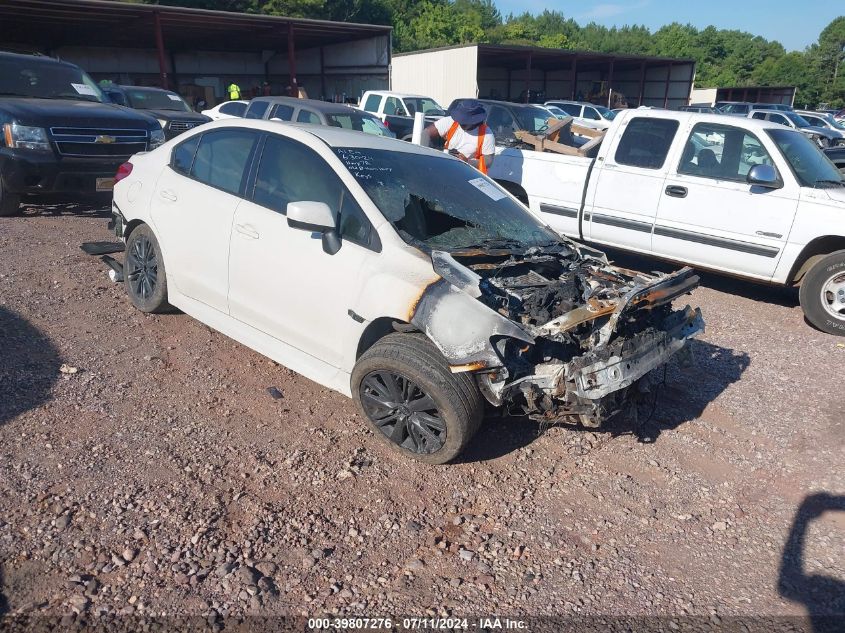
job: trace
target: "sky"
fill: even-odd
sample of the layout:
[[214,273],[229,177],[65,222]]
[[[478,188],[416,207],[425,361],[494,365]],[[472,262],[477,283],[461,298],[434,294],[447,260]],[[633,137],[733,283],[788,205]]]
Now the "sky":
[[636,24],[645,25],[653,31],[670,22],[690,23],[699,29],[713,24],[719,28],[742,30],[781,42],[787,50],[801,50],[818,39],[819,34],[836,16],[845,15],[845,6],[837,0],[769,0],[763,3],[745,0],[528,0],[493,0],[503,16],[525,12],[538,13],[546,9],[559,11],[583,25],[592,21],[609,27]]

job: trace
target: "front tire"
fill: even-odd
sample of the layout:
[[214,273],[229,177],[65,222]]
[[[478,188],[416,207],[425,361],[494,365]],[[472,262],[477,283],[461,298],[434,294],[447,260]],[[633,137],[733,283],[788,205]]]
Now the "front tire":
[[465,373],[451,373],[448,364],[437,348],[422,334],[390,334],[379,341],[363,354],[356,364],[351,377],[353,398],[377,435],[402,454],[428,464],[445,464],[459,455],[481,425],[484,408],[484,402],[472,375]]
[[16,215],[20,212],[20,196],[6,191],[0,177],[0,217],[8,217]]
[[802,281],[799,293],[800,304],[807,320],[814,326],[820,330],[833,335],[845,336],[845,249],[828,255],[815,264],[807,273]]
[[126,253],[124,267],[124,283],[131,303],[142,312],[151,313],[165,312],[173,309],[167,301],[167,282],[165,268],[159,244],[153,232],[148,225],[140,225],[132,231],[126,243]]

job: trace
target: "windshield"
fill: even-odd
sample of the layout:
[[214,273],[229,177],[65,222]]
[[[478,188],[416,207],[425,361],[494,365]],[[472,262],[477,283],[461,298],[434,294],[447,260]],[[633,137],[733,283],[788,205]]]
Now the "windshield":
[[564,111],[559,108],[555,106],[543,106],[547,109],[554,114],[557,118],[562,119],[568,116]]
[[802,133],[786,129],[767,129],[766,131],[785,157],[796,177],[802,186],[813,187],[823,184],[842,183],[842,175],[832,161],[806,136]]
[[783,111],[779,111],[779,114],[789,119],[797,127],[801,128],[810,127],[810,123],[803,118],[799,115],[793,112]]
[[548,127],[548,119],[555,118],[546,108],[537,106],[524,107],[514,108],[512,111],[516,118],[521,129],[526,130],[532,134],[545,131]]
[[365,115],[351,113],[349,114],[327,114],[326,117],[329,125],[331,126],[360,131],[375,135],[395,138],[395,135],[376,117]]
[[559,238],[490,180],[465,163],[434,154],[421,154],[362,148],[335,148],[335,152],[385,217],[406,242],[436,250],[454,251],[467,248],[488,246],[519,247],[547,245],[560,242]]
[[155,90],[134,90],[130,88],[124,88],[131,107],[138,109],[163,110],[168,110],[188,112],[192,111],[190,107],[180,96],[175,93]]
[[608,120],[613,120],[616,115],[617,114],[605,107],[601,106],[594,106],[595,109],[600,113],[602,117]]
[[442,107],[433,100],[429,98],[412,98],[404,97],[403,99],[409,115],[413,116],[417,112],[421,112],[425,115],[444,116],[445,112]]
[[102,102],[104,97],[98,86],[79,68],[58,63],[52,63],[34,58],[33,62],[14,57],[14,59],[0,59],[0,96],[6,96],[51,99],[66,99]]
[[845,130],[845,125],[837,121],[831,114],[827,113],[818,113],[814,115],[822,119],[830,125],[836,129],[841,130]]

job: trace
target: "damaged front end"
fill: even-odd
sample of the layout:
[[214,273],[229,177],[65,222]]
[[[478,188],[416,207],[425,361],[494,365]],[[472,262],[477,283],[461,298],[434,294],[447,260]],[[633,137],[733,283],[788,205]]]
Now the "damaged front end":
[[699,278],[688,267],[671,274],[646,274],[611,266],[600,252],[571,243],[564,243],[527,249],[481,248],[431,253],[434,269],[441,278],[427,287],[412,310],[411,322],[429,336],[445,355],[453,372],[474,371],[483,395],[494,405],[544,421],[571,421],[594,427],[625,407],[638,381],[683,349],[687,340],[705,330],[700,311],[689,306],[673,312],[670,302],[697,287]]

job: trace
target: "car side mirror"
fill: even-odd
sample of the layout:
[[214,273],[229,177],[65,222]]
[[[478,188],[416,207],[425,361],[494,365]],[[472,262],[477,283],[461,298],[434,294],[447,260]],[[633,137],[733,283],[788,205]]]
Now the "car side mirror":
[[336,227],[335,217],[330,207],[323,202],[311,201],[300,201],[288,203],[286,212],[288,225],[292,228],[313,232],[320,233],[322,237],[322,245],[325,252],[332,255],[339,251],[341,244],[340,237]]
[[782,181],[781,181],[775,168],[771,165],[760,164],[752,167],[747,175],[747,181],[749,184],[771,189],[778,189],[784,186]]

